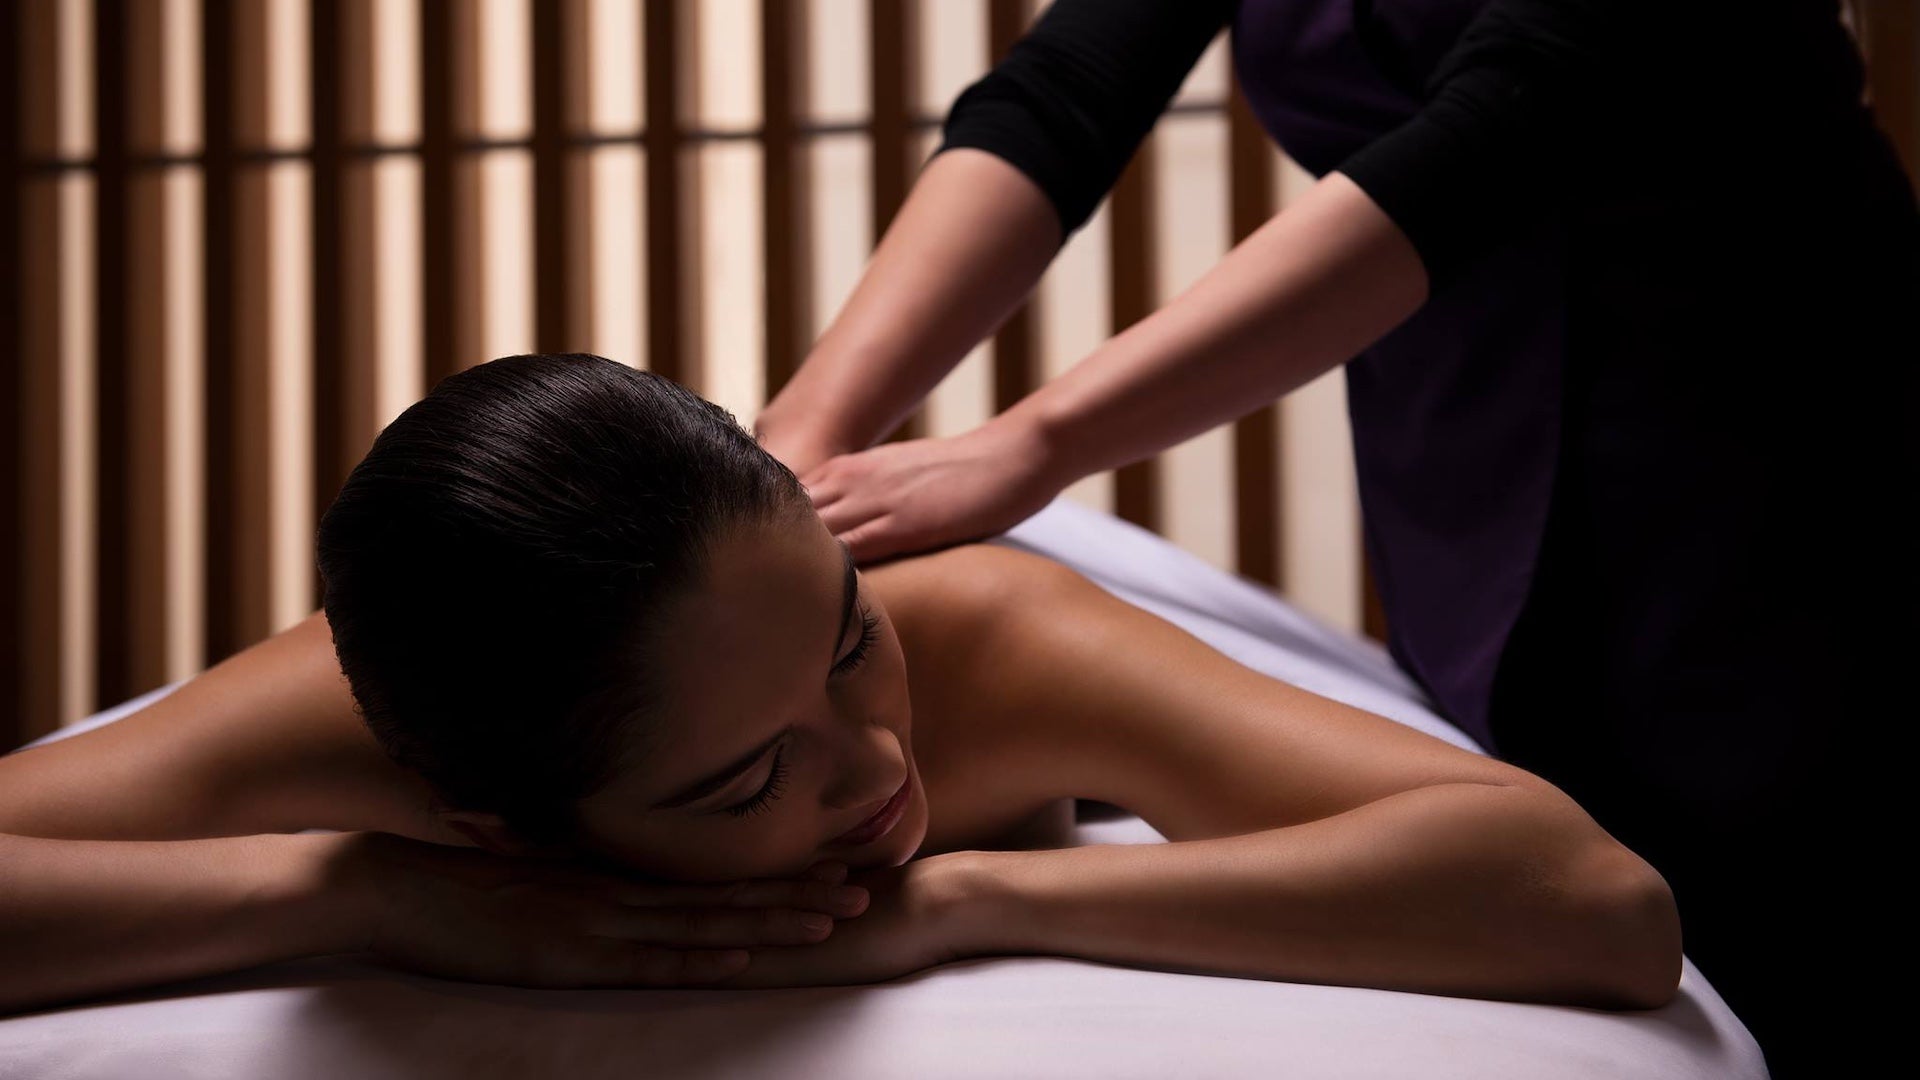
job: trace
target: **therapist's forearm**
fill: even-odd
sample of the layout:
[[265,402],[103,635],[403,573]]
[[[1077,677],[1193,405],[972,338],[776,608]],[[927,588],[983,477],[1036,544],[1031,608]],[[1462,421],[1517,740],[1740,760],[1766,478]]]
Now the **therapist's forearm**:
[[269,834],[176,841],[105,841],[56,839],[0,834],[0,1016],[96,995],[235,970],[284,959],[358,950],[365,937],[364,902],[346,892],[348,877],[335,873],[338,848],[352,833],[296,835]]
[[1318,821],[1247,834],[1169,843],[1096,845],[1055,850],[970,852],[964,908],[972,912],[957,947],[960,955],[1058,955],[1126,965],[1188,972],[1617,1009],[1659,1007],[1675,994],[1681,969],[1680,927],[1671,890],[1653,868],[1605,835],[1566,796],[1525,786],[1447,783],[1405,791]]
[[958,148],[938,154],[922,171],[843,308],[755,424],[761,430],[805,428],[811,441],[834,453],[865,449],[897,427],[965,355],[1013,314],[1060,247],[1060,222],[1045,193],[1024,174],[997,156],[971,148]]
[[1055,448],[1058,468],[1067,481],[1150,457],[1161,450],[1256,410],[1349,359],[1409,317],[1426,300],[1427,274],[1412,243],[1359,187],[1336,171],[1251,235],[1190,288],[994,419],[994,423],[1032,426]]

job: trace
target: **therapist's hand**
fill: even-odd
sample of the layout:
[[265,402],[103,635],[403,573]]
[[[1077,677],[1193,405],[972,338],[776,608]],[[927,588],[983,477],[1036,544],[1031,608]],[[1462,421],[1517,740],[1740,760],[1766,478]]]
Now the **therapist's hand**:
[[838,538],[846,541],[858,564],[998,535],[1041,510],[1074,478],[1036,429],[1002,416],[958,436],[885,443],[860,452],[836,456],[799,475],[825,525]]

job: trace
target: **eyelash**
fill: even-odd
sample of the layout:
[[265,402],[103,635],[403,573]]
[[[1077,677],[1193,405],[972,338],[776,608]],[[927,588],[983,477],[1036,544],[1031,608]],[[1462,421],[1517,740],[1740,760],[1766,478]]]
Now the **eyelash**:
[[[768,782],[760,791],[744,802],[725,808],[729,814],[742,817],[762,812],[779,796],[786,778],[783,746],[776,754]],[[834,674],[845,674],[858,668],[878,638],[879,621],[861,602],[862,634],[854,649],[834,667]]]
[[745,802],[726,808],[728,813],[737,816],[745,816],[761,812],[777,797],[786,777],[783,746],[776,754],[768,783],[754,796]]
[[865,605],[863,600],[860,607],[862,619],[862,634],[854,649],[832,669],[835,674],[845,674],[858,668],[877,639],[879,624],[878,620]]

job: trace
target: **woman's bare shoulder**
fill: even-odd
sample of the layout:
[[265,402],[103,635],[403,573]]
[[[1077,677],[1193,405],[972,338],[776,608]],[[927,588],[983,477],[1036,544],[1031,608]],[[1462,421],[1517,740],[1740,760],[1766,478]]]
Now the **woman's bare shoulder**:
[[1077,571],[1039,556],[995,544],[946,550],[897,572],[910,611],[902,645],[925,647],[935,706],[986,728],[1009,782],[1031,794],[1095,799],[1127,808],[1171,839],[1227,835],[1316,820],[1397,792],[1436,782],[1545,784],[1520,769],[1462,749],[1390,719],[1318,695],[1242,665],[1178,625],[1120,598]]
[[970,542],[929,553],[896,559],[862,569],[869,583],[879,591],[890,612],[900,609],[913,613],[925,607],[944,620],[987,614],[1059,589],[1092,584],[1073,569],[1051,559],[1006,545]]

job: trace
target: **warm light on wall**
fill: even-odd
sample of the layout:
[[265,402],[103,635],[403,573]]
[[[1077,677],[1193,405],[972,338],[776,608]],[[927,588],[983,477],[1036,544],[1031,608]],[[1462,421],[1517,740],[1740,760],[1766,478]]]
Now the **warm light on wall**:
[[[17,105],[1,129],[13,214],[0,233],[0,325],[20,428],[0,453],[7,584],[0,689],[7,747],[201,668],[293,623],[318,604],[311,546],[317,516],[380,428],[445,374],[504,353],[590,350],[679,379],[750,423],[837,311],[938,135],[948,104],[1025,28],[1040,6],[1029,0],[201,0],[22,0],[0,6],[0,38]],[[1180,291],[1309,182],[1233,103],[1225,40],[1214,43],[1107,202],[1063,250],[1028,307],[973,351],[898,434],[954,434],[978,423]],[[1370,626],[1342,380],[1335,372],[1279,403],[1138,465],[1076,483],[1068,496],[1136,519],[1220,566],[1280,585],[1295,602],[1341,626]],[[1907,155],[1917,143],[1913,62],[1873,67],[1877,108]],[[1871,51],[1911,58],[1920,35],[1910,6],[1865,3],[1853,15]]]

